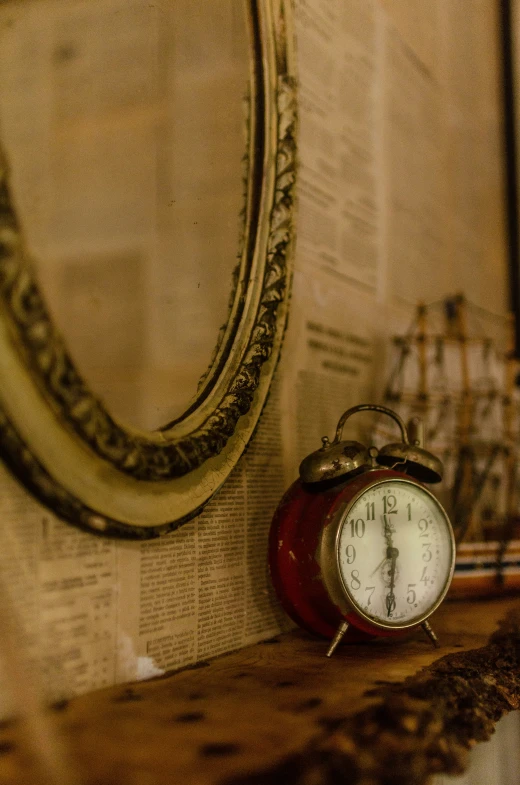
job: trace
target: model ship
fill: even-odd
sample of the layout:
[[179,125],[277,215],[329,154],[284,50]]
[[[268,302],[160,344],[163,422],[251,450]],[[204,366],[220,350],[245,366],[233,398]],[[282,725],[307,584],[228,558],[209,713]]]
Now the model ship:
[[[445,472],[441,486],[435,490],[453,522],[458,546],[452,594],[462,596],[500,593],[520,588],[520,415],[519,362],[513,355],[513,322],[504,325],[508,343],[487,337],[469,328],[471,317],[481,318],[485,313],[459,295],[434,306],[419,305],[413,325],[405,335],[394,338],[393,366],[385,393],[385,404],[399,412],[406,422],[417,416],[423,421],[425,446],[443,460]],[[387,440],[392,435],[386,432],[382,421],[376,425],[376,436]]]

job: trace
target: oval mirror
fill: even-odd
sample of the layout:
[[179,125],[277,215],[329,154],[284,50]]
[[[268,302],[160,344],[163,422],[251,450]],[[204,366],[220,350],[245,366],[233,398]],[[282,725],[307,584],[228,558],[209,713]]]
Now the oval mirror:
[[0,8],[0,137],[3,145],[0,222],[0,450],[9,467],[37,497],[65,519],[94,531],[147,538],[174,527],[196,514],[223,483],[246,446],[263,406],[280,348],[287,313],[295,147],[294,134],[295,101],[288,6],[283,0],[217,0],[186,0],[152,5],[141,0],[96,0],[89,2],[25,1]]
[[[35,14],[30,12],[16,16],[3,40],[0,103],[2,131],[12,170],[12,194],[35,261],[35,272],[56,328],[61,332],[78,371],[117,420],[148,431],[160,427],[182,414],[197,391],[198,381],[209,366],[221,326],[225,324],[239,242],[239,219],[244,201],[243,166],[247,141],[246,117],[249,76],[247,16],[244,0],[179,0],[158,6],[141,2],[95,3],[88,8],[65,7],[63,1]],[[28,45],[42,13],[56,30],[50,47],[23,64],[16,50]],[[54,114],[34,111],[49,53],[51,48]],[[35,211],[33,168],[23,164],[31,160],[42,163],[37,186],[46,201]],[[23,101],[14,100],[24,79]],[[38,140],[44,140],[44,149],[38,150]]]

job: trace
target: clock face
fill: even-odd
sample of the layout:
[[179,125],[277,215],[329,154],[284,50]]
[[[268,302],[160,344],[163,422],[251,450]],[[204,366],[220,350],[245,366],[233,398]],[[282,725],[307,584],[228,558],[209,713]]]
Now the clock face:
[[450,524],[441,506],[429,492],[409,481],[396,479],[379,482],[365,490],[343,516],[339,527],[337,559],[342,583],[352,605],[371,621],[389,627],[410,626],[421,621],[429,615],[446,592],[452,574],[454,555],[454,547]]

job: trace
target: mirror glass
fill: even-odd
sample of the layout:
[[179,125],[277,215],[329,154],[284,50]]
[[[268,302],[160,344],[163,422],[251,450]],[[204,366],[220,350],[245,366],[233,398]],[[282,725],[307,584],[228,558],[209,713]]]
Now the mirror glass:
[[250,55],[245,0],[178,0],[151,4],[146,0],[29,0],[0,9],[0,131],[8,154],[16,206],[47,304],[80,372],[114,417],[140,429],[154,429],[181,415],[196,394],[198,381],[210,364],[222,325],[226,322],[234,270],[238,262],[241,214],[244,204],[244,158],[247,146],[247,106]]

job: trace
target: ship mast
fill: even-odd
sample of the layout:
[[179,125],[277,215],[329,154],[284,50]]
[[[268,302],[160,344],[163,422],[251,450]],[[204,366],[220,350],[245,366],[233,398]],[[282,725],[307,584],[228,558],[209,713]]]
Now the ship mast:
[[460,345],[461,379],[461,398],[458,414],[459,463],[454,491],[455,528],[468,539],[480,539],[480,532],[476,530],[476,520],[473,514],[473,451],[471,445],[471,437],[474,403],[469,368],[467,318],[465,297],[460,294],[452,301],[455,308],[454,313],[448,309],[448,329],[455,327],[456,337]]
[[426,333],[427,327],[426,316],[427,310],[425,304],[421,302],[418,306],[417,311],[417,318],[418,326],[417,337],[419,361],[419,374],[418,397],[419,407],[421,414],[424,418],[427,403],[428,393],[427,364],[426,341]]
[[457,326],[458,338],[460,342],[460,350],[462,385],[462,397],[459,415],[460,441],[463,447],[468,446],[470,441],[473,409],[473,395],[470,380],[468,351],[467,344],[467,323],[466,304],[463,295],[458,295],[457,300]]
[[517,367],[517,362],[514,354],[515,346],[515,325],[514,318],[511,314],[509,319],[508,342],[508,349],[506,357],[504,398],[503,403],[503,435],[506,454],[505,460],[506,476],[506,520],[503,530],[499,561],[500,567],[508,541],[511,537],[517,514],[516,483],[516,455],[514,447],[514,411],[513,392]]

